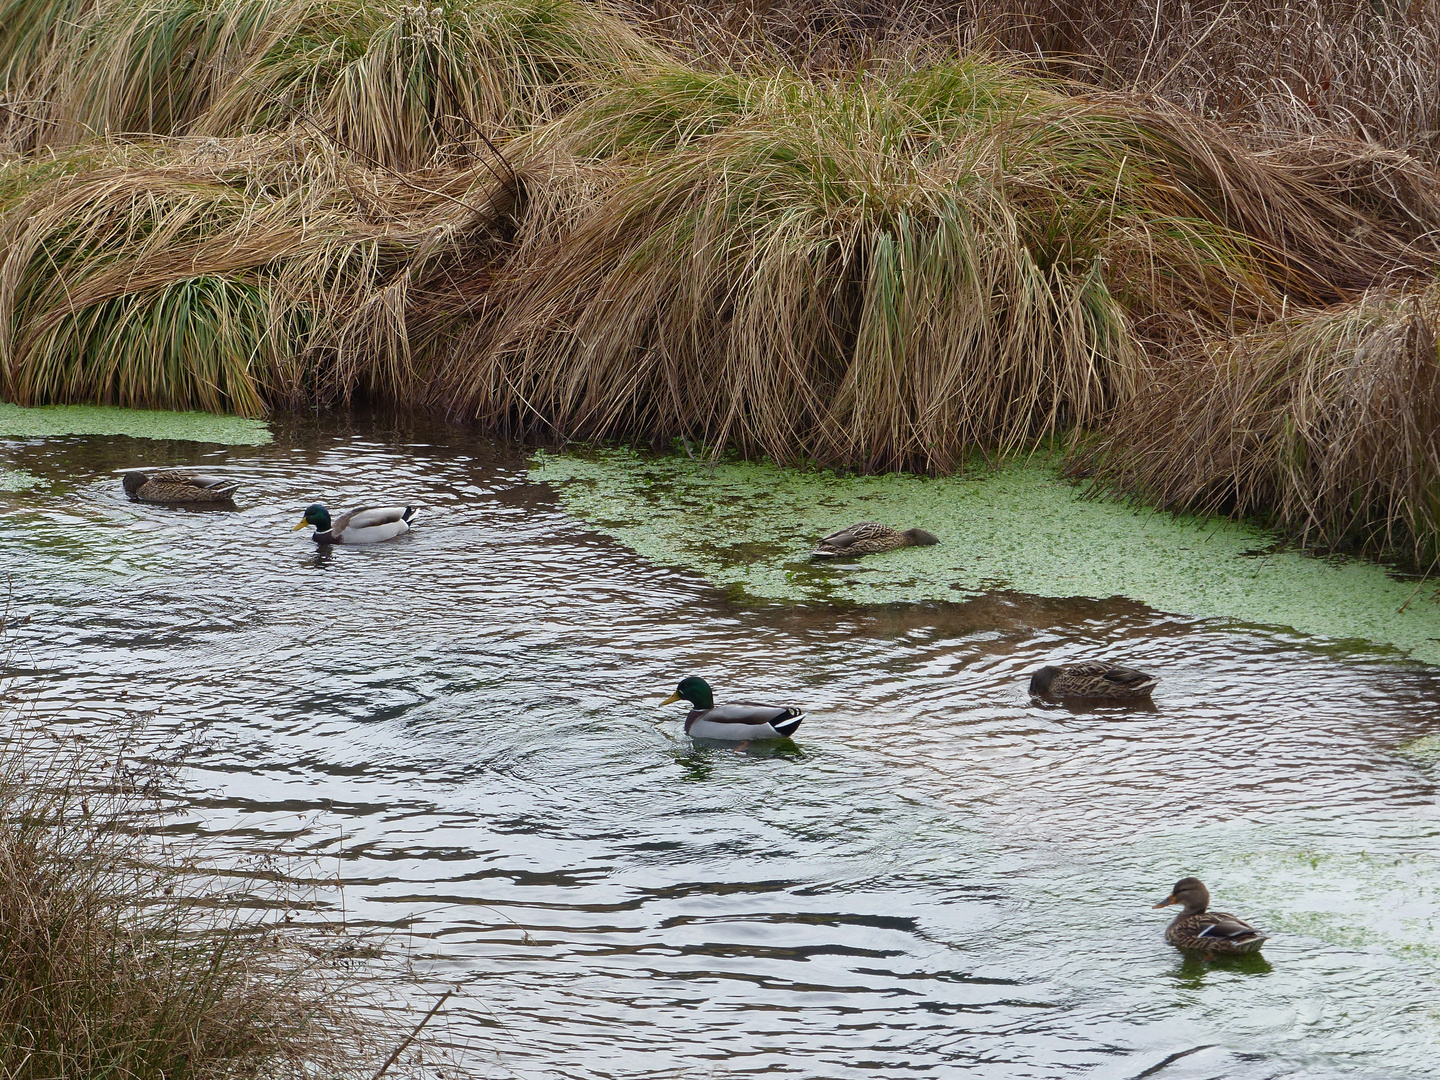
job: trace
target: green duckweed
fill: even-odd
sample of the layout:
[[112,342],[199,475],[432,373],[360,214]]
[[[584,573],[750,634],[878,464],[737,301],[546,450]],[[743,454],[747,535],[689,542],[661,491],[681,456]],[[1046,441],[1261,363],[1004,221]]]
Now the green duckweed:
[[[656,562],[698,572],[740,600],[884,604],[964,600],[988,591],[1009,590],[1046,597],[1131,598],[1160,611],[1292,629],[1303,634],[1388,647],[1427,663],[1440,663],[1440,605],[1433,601],[1434,588],[1398,579],[1378,565],[1345,559],[1323,559],[1278,547],[1275,535],[1248,525],[1175,516],[1082,497],[1082,491],[1059,478],[1049,461],[1016,462],[969,476],[929,478],[906,474],[854,477],[749,463],[710,464],[679,457],[651,457],[609,450],[583,454],[541,454],[532,462],[531,478],[554,485],[567,511]],[[942,538],[939,546],[901,550],[852,562],[810,562],[807,557],[816,537],[863,519],[927,529]]]
[[270,430],[264,421],[210,413],[131,409],[107,406],[58,406],[24,407],[0,402],[0,437],[37,438],[71,435],[116,435],[154,439],[181,440],[229,445],[262,445],[271,442]]

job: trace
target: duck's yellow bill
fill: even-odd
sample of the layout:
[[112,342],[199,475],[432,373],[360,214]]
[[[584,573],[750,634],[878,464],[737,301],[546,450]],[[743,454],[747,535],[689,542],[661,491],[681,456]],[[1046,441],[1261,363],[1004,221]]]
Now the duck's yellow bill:
[[1172,894],[1160,902],[1153,905],[1154,910],[1165,907],[1178,903],[1177,899]]
[[678,692],[672,694],[660,703],[663,705],[667,705],[676,701],[680,700],[680,696]]
[[310,523],[303,518],[299,523],[292,527],[292,531],[298,531],[306,526]]

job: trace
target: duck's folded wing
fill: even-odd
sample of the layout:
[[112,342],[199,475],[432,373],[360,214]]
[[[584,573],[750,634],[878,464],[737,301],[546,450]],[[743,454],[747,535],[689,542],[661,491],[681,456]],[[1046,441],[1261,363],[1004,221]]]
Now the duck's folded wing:
[[239,483],[229,478],[210,475],[202,475],[198,474],[189,477],[189,483],[195,486],[207,489],[231,489],[239,487]]
[[349,512],[336,519],[332,527],[333,531],[338,532],[348,529],[364,529],[399,522],[405,519],[406,507],[359,508]]
[[743,724],[758,726],[773,725],[795,717],[801,714],[801,710],[793,708],[763,704],[743,702],[716,706],[706,712],[705,719],[716,723]]
[[889,531],[888,527],[880,523],[874,522],[860,522],[822,538],[819,544],[836,547],[847,547],[859,541],[887,535]]
[[1196,933],[1197,938],[1225,939],[1230,941],[1241,942],[1264,936],[1254,926],[1230,914],[1219,912],[1207,912],[1198,916],[1197,921],[1200,925]]
[[208,489],[239,485],[235,482],[218,476],[196,474],[181,470],[166,470],[151,475],[150,480],[158,483],[184,485]]
[[1131,668],[1102,661],[1084,661],[1068,666],[1068,674],[1077,677],[1088,677],[1100,679],[1118,686],[1133,687],[1154,681],[1152,676]]

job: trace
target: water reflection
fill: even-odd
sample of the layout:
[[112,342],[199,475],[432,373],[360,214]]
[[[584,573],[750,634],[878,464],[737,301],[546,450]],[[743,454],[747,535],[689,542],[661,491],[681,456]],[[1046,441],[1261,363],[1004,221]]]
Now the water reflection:
[[[691,574],[652,565],[564,516],[548,490],[526,483],[520,453],[440,427],[384,418],[294,422],[270,446],[227,449],[124,439],[77,439],[9,446],[4,463],[49,479],[44,489],[0,494],[0,566],[13,578],[24,688],[56,723],[110,725],[152,710],[158,742],[204,731],[190,774],[191,828],[232,849],[325,859],[345,889],[321,894],[320,914],[412,931],[424,972],[471,987],[454,1020],[479,1048],[477,1075],[582,1078],[784,1074],[826,1080],[885,1077],[1440,1076],[1440,1020],[1432,1006],[1440,964],[1440,834],[1434,766],[1397,750],[1440,732],[1436,673],[1343,645],[1157,614],[1128,601],[1065,601],[996,593],[968,603],[855,608],[738,605]],[[716,684],[808,708],[795,743],[697,746],[653,702],[687,670],[714,672]],[[1154,898],[1189,872],[1274,936],[1261,956],[1197,962],[1166,945]],[[1153,709],[1036,705],[1025,690],[1037,665],[1112,654],[1162,676]],[[318,492],[333,506],[372,501],[378,489],[427,507],[411,534],[378,548],[318,548],[288,526]],[[225,469],[245,484],[235,513],[198,515],[126,502],[110,469],[133,463]]]
[[1235,972],[1245,975],[1268,975],[1274,970],[1261,953],[1233,956],[1207,956],[1191,952],[1184,952],[1180,961],[1171,974],[1171,978],[1179,985],[1189,990],[1201,990],[1207,976],[1215,971]]

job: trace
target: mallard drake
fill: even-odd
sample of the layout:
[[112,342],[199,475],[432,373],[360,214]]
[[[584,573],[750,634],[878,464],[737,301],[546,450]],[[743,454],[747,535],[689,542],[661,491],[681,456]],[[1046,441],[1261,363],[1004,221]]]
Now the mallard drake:
[[333,521],[326,507],[320,504],[313,504],[307,508],[301,521],[293,527],[292,532],[311,524],[317,531],[312,535],[315,542],[323,544],[345,544],[349,545],[370,544],[390,539],[406,533],[416,510],[411,507],[358,508],[342,515]]
[[841,556],[860,556],[888,551],[910,546],[927,546],[939,543],[938,537],[921,529],[911,528],[903,531],[877,522],[861,522],[822,538],[811,554],[811,558],[827,558]]
[[804,718],[804,712],[797,708],[744,702],[715,706],[711,687],[702,678],[691,676],[682,680],[675,691],[661,704],[668,704],[684,699],[693,705],[685,720],[685,733],[696,738],[738,741],[774,740],[791,737]]
[[1159,679],[1129,667],[1102,661],[1089,661],[1074,664],[1042,667],[1032,675],[1028,691],[1033,695],[1060,698],[1120,699],[1148,699]]
[[1186,877],[1175,884],[1170,895],[1155,905],[1156,909],[1176,904],[1184,904],[1184,911],[1169,924],[1165,931],[1165,939],[1175,947],[1227,954],[1246,954],[1259,951],[1267,936],[1248,923],[1230,914],[1207,911],[1210,900],[1208,890],[1198,878]]
[[152,474],[137,470],[126,472],[121,481],[126,493],[138,501],[163,504],[206,503],[231,503],[239,484],[224,478],[197,474],[179,470],[168,470]]

